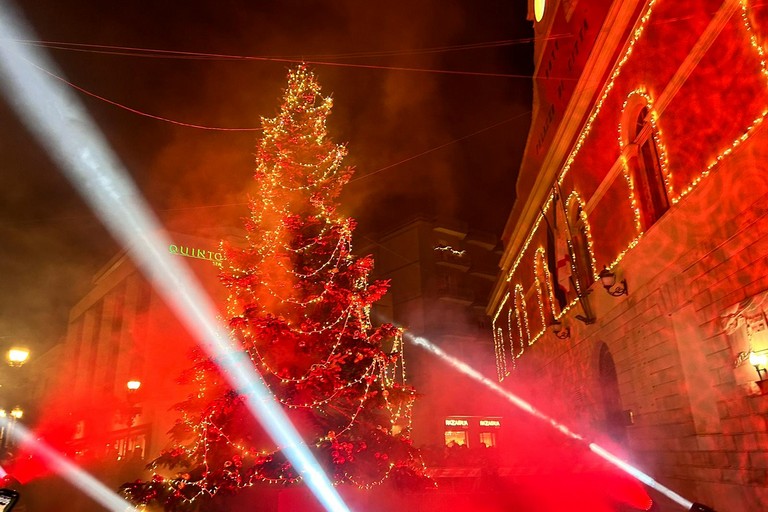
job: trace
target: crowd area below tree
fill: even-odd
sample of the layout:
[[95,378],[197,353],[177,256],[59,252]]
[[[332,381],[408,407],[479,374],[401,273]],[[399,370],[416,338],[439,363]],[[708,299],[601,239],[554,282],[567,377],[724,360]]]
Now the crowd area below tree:
[[499,466],[499,455],[497,447],[487,447],[482,443],[475,447],[468,447],[467,445],[452,442],[446,445],[433,444],[420,447],[421,456],[427,467],[472,467],[495,468]]

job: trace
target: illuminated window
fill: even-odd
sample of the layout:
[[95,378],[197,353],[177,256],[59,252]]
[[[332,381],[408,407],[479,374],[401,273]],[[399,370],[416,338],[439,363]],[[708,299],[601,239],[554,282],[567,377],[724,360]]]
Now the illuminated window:
[[116,440],[114,444],[117,454],[119,460],[127,460],[133,457],[136,458],[142,458],[146,450],[146,434],[142,432],[143,433],[133,433]]
[[[633,145],[636,149],[636,153],[628,158],[629,169],[633,184],[635,197],[640,211],[640,220],[642,229],[646,230],[656,222],[669,208],[669,204],[658,150],[650,118],[649,108],[646,103],[634,112],[634,119],[627,117],[627,125],[630,130],[627,134],[630,138],[627,142]],[[626,110],[625,115],[632,115],[632,110]]]
[[461,430],[445,430],[445,444],[448,446],[468,446],[468,435],[467,431]]
[[495,432],[480,432],[479,436],[479,440],[481,444],[488,448],[497,446],[497,437]]

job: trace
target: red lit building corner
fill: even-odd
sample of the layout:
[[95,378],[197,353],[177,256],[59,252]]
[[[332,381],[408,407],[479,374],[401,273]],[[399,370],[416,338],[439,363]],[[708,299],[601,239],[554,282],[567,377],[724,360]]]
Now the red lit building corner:
[[756,1],[534,1],[530,6],[536,34],[533,120],[517,183],[517,199],[503,235],[502,273],[490,302],[498,378],[511,388],[523,382],[548,390],[554,401],[547,406],[574,426],[623,445],[629,457],[660,482],[719,510],[745,511],[760,510],[768,497],[768,443],[765,356],[768,352],[768,133],[768,78],[764,50],[768,41],[768,7]]
[[[94,276],[91,289],[71,310],[67,332],[56,371],[57,385],[48,387],[44,401],[49,411],[64,411],[64,417],[41,414],[40,423],[44,434],[47,425],[60,427],[67,438],[67,449],[87,461],[111,464],[116,461],[149,460],[170,444],[168,433],[179,414],[172,408],[192,391],[178,384],[179,376],[192,365],[191,352],[196,345],[195,341],[133,263],[124,250],[117,255]],[[222,259],[216,239],[171,234],[172,244],[164,249],[187,264],[218,304],[224,304],[224,289],[218,282],[218,269],[214,263]],[[143,464],[137,463],[132,475],[126,472],[124,480],[140,477]]]

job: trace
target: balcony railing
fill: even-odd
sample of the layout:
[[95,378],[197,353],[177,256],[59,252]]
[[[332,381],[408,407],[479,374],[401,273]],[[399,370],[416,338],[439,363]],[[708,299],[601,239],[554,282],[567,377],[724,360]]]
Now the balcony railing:
[[439,249],[435,250],[435,261],[437,265],[458,269],[464,271],[468,271],[471,265],[471,260],[465,251],[458,251],[448,248],[447,248],[443,250]]

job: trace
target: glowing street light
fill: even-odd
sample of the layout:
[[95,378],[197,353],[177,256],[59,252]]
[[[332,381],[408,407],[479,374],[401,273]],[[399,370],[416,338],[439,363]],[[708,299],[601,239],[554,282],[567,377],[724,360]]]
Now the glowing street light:
[[19,347],[12,347],[7,353],[7,359],[10,366],[19,367],[21,366],[28,360],[30,352],[27,348]]
[[759,380],[763,380],[764,378],[763,373],[767,372],[765,368],[768,363],[768,356],[764,353],[756,353],[752,350],[749,354],[749,363],[754,367],[757,372]]
[[10,414],[14,419],[19,420],[21,419],[23,415],[23,411],[20,407],[16,406],[11,410]]

